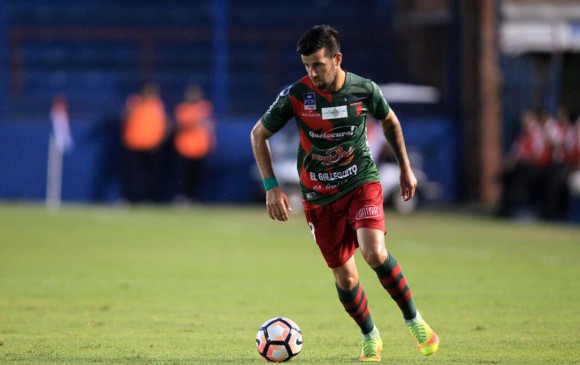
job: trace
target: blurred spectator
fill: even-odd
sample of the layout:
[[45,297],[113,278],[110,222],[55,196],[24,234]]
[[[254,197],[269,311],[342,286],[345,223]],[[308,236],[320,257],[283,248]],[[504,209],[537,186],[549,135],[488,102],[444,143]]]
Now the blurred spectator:
[[550,163],[550,149],[539,118],[533,111],[524,111],[521,116],[520,132],[510,149],[505,161],[501,178],[502,186],[502,192],[499,211],[500,215],[509,217],[522,214],[534,214],[533,207],[537,205],[536,197],[539,190],[539,184],[542,172]]
[[177,167],[178,176],[177,183],[177,196],[173,199],[177,203],[187,203],[199,201],[199,195],[204,175],[204,160],[215,145],[215,129],[213,117],[213,106],[211,102],[205,99],[203,89],[198,85],[191,85],[185,91],[184,100],[175,108],[174,117],[176,124],[176,130],[174,140],[174,146],[178,156]]
[[557,117],[545,115],[544,132],[550,151],[550,163],[547,167],[543,169],[540,180],[539,213],[542,218],[547,219],[554,219],[564,217],[568,211],[568,198],[569,196],[567,182],[570,170],[565,161],[566,157],[565,136],[572,123],[565,109],[560,109]]
[[539,114],[528,111],[522,112],[521,123],[521,130],[510,150],[506,159],[502,176],[503,189],[501,198],[499,211],[500,215],[513,217],[537,217],[550,220],[565,218],[569,211],[570,194],[568,184],[570,174],[580,166],[580,158],[579,127],[574,124],[565,110],[561,109],[556,118],[544,112]]
[[570,118],[570,123],[568,123],[564,133],[564,161],[567,166],[572,170],[580,170],[580,118],[579,116],[573,124]]
[[144,84],[139,94],[129,96],[126,102],[126,108],[123,120],[122,139],[124,150],[122,180],[123,198],[132,203],[147,201],[157,201],[159,198],[163,152],[162,146],[168,131],[168,124],[164,104],[159,95],[159,86],[152,82]]
[[565,151],[565,162],[569,169],[568,184],[568,188],[570,195],[570,216],[574,219],[575,217],[579,223],[580,221],[580,117],[577,117],[576,121],[567,127],[564,139]]

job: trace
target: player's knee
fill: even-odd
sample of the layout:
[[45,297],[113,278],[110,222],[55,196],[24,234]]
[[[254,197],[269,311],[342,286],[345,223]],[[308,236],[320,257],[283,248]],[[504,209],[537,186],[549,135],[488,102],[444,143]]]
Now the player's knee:
[[372,267],[376,267],[382,264],[387,259],[388,255],[386,250],[383,245],[374,245],[370,248],[361,253],[365,261]]
[[341,275],[336,277],[336,282],[338,286],[342,289],[347,291],[351,290],[357,285],[359,280],[358,275]]

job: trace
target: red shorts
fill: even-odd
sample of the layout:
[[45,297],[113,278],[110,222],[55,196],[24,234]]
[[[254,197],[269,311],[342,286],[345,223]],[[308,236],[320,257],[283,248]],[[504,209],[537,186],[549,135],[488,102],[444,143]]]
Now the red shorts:
[[337,268],[346,263],[354,254],[358,246],[356,232],[357,228],[371,228],[378,229],[386,233],[383,205],[382,187],[380,183],[375,181],[363,184],[334,202],[321,206],[310,203],[304,201],[304,208],[306,220],[327,264],[331,268]]

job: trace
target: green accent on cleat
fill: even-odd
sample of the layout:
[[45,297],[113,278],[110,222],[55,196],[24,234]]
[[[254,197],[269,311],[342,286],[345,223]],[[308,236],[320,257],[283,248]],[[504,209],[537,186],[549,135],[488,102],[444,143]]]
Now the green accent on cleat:
[[415,338],[418,349],[424,356],[428,356],[437,352],[439,347],[439,339],[437,335],[431,328],[422,318],[418,312],[417,316],[414,320],[405,321],[411,333]]
[[367,362],[376,362],[381,361],[381,355],[383,350],[383,346],[382,339],[379,337],[376,338],[366,339],[362,341],[362,345],[361,354],[358,361]]

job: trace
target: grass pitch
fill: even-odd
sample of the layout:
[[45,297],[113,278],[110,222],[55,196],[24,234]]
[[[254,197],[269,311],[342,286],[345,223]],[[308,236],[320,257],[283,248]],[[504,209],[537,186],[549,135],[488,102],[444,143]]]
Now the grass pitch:
[[[127,208],[67,206],[54,213],[35,205],[0,204],[0,364],[265,364],[256,351],[254,338],[259,324],[273,316],[286,316],[298,322],[304,334],[304,348],[293,364],[352,364],[360,351],[358,329],[338,301],[331,274],[312,239],[302,215],[295,215],[286,224],[270,221],[263,207],[205,207],[185,211],[164,207]],[[379,284],[373,272],[357,256],[361,280],[385,345],[384,364],[578,364],[580,351],[580,266],[580,227],[540,224],[526,225],[457,213],[421,212],[408,217],[387,211],[387,245],[402,265],[421,313],[441,337],[440,353],[426,359],[419,355],[398,310]]]

